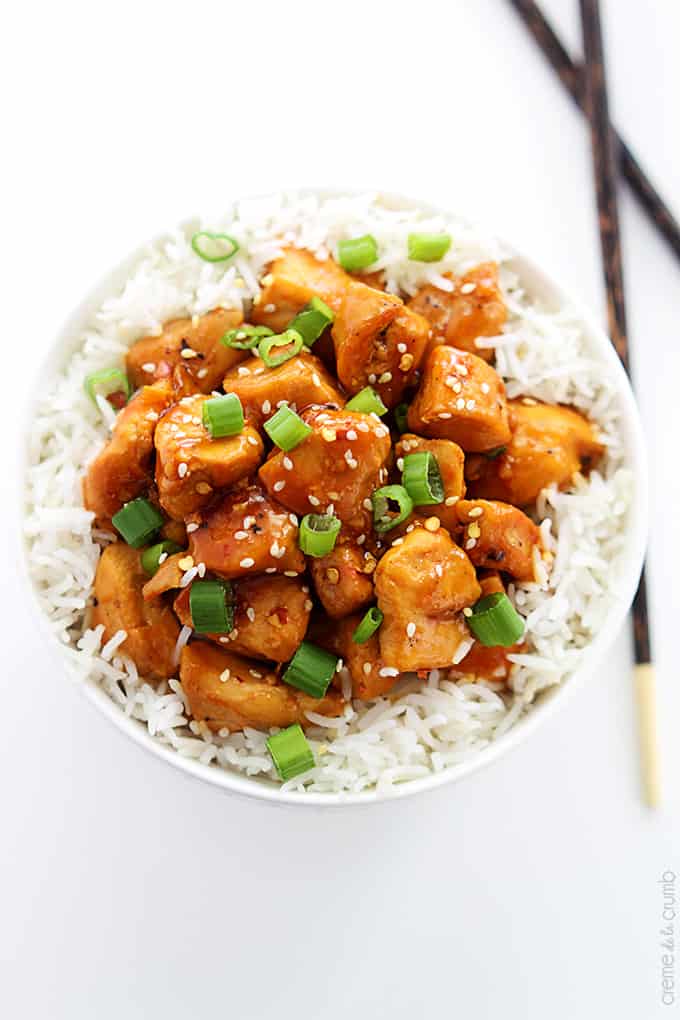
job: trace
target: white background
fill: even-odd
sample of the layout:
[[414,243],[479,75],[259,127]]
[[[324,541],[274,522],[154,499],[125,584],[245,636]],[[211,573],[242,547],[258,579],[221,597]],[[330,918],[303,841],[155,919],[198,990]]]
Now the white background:
[[[3,614],[0,858],[0,992],[6,1017],[63,1020],[214,1016],[239,1018],[451,1017],[529,1020],[614,1017],[633,1020],[680,1015],[680,1005],[660,1006],[660,875],[680,868],[680,699],[674,649],[678,612],[678,301],[680,269],[624,190],[622,208],[631,337],[652,466],[651,567],[665,785],[665,805],[653,815],[640,806],[627,629],[597,678],[523,747],[479,775],[416,800],[328,813],[241,801],[190,780],[129,743],[82,700],[36,634],[25,597],[16,585],[17,537],[6,532]],[[604,314],[587,132],[508,4],[502,0],[338,3],[119,3],[16,4],[4,16],[0,70],[4,110],[0,259],[3,263],[3,506],[14,506],[19,481],[11,459],[36,363],[81,293],[138,242],[199,209],[216,209],[236,195],[304,184],[366,186],[421,195],[489,224],[546,263],[575,294]],[[676,0],[608,0],[604,6],[613,105],[617,120],[680,216],[678,105],[680,12]],[[552,0],[545,4],[572,47],[578,44],[577,0]]]

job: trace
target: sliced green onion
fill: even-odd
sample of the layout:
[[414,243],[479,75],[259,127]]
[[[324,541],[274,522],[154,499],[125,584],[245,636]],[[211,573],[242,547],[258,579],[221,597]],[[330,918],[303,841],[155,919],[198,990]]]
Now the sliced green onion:
[[164,519],[159,510],[147,500],[140,497],[127,503],[112,518],[112,524],[123,538],[127,544],[135,548],[145,545],[164,523]]
[[309,642],[303,641],[298,648],[294,656],[283,675],[283,681],[301,690],[315,698],[320,698],[324,697],[337,667],[338,658],[328,652]]
[[444,489],[437,458],[430,452],[421,452],[408,454],[403,457],[402,483],[409,494],[415,506],[432,505],[441,503],[444,499]]
[[301,335],[306,346],[311,347],[324,331],[334,320],[334,312],[319,297],[313,297],[310,301],[294,318],[288,325],[288,329],[293,329]]
[[243,350],[248,350],[252,349],[258,345],[262,338],[273,335],[273,331],[265,326],[256,326],[248,324],[244,324],[237,328],[230,330],[220,338],[220,344],[226,347]]
[[193,629],[198,633],[226,633],[233,630],[234,620],[232,593],[232,587],[229,582],[214,580],[199,580],[192,583],[190,591],[190,610]]
[[173,541],[169,540],[165,540],[146,549],[141,556],[141,564],[146,573],[153,576],[160,566],[159,560],[162,555],[169,556],[181,551],[182,547]]
[[506,450],[506,446],[499,446],[499,447],[489,450],[483,453],[484,457],[491,460],[495,459],[503,454]]
[[394,415],[395,421],[398,431],[402,434],[408,430],[407,416],[408,414],[408,405],[405,403],[399,403],[394,409]]
[[449,249],[452,241],[451,236],[447,233],[434,234],[428,233],[410,233],[408,237],[408,256],[410,260],[424,262],[436,262],[443,258]]
[[497,646],[508,647],[517,642],[524,632],[525,626],[521,616],[517,613],[510,600],[505,593],[495,592],[480,599],[473,608],[472,615],[466,617],[466,621],[475,638],[483,645],[488,647]]
[[372,606],[366,613],[353,633],[352,637],[353,643],[362,644],[369,640],[376,632],[379,628],[385,616],[377,606]]
[[285,452],[292,450],[300,444],[312,431],[311,427],[306,424],[292,409],[284,405],[265,423],[263,427],[276,446]]
[[[404,487],[400,485],[391,485],[376,490],[371,497],[373,508],[373,525],[375,530],[380,533],[387,532],[407,519],[413,509],[413,501]],[[395,509],[393,504],[397,505]]]
[[[262,339],[258,346],[258,354],[267,367],[273,368],[279,366],[299,353],[303,346],[303,339],[299,332],[292,329],[288,329],[281,334],[274,334]],[[271,353],[277,349],[280,349],[278,353]]]
[[208,399],[203,405],[202,416],[203,424],[213,439],[239,434],[244,429],[244,413],[240,399],[234,392]]
[[301,519],[299,533],[299,546],[303,553],[316,557],[321,557],[331,552],[335,545],[341,526],[340,520],[332,515],[308,514]]
[[85,379],[84,384],[85,391],[96,406],[97,402],[96,397],[100,395],[106,398],[115,393],[124,392],[126,403],[131,394],[131,386],[125,373],[120,368],[111,368],[89,374]]
[[299,724],[295,724],[269,737],[266,742],[275,766],[280,777],[284,782],[311,769],[316,763],[310,746]]
[[378,257],[378,247],[375,238],[369,234],[359,237],[338,241],[338,260],[343,269],[352,272],[366,268],[375,262]]
[[378,394],[372,387],[368,386],[361,390],[354,396],[350,400],[345,406],[346,410],[369,414],[374,413],[380,416],[384,415],[388,410]]
[[213,233],[205,231],[201,231],[194,234],[191,239],[191,247],[198,256],[204,260],[211,263],[224,261],[232,257],[240,249],[237,241],[229,235],[221,233]]

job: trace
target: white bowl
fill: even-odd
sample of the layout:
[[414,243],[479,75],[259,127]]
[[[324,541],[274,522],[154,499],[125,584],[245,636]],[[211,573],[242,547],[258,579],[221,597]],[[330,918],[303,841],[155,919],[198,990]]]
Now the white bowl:
[[[579,668],[564,683],[540,692],[528,713],[505,734],[468,761],[425,777],[397,784],[388,792],[336,793],[305,793],[283,792],[268,779],[247,776],[185,758],[150,735],[145,725],[126,716],[101,688],[85,683],[79,688],[104,716],[140,746],[190,775],[222,789],[269,802],[311,806],[335,806],[373,803],[413,795],[460,779],[492,763],[525,740],[543,722],[579,690],[601,661],[620,629],[632,601],[643,562],[647,529],[647,466],[640,419],[628,379],[607,336],[590,314],[529,258],[503,240],[506,250],[513,253],[510,263],[529,295],[542,301],[548,309],[569,305],[581,324],[586,342],[607,367],[621,400],[621,425],[627,465],[637,480],[627,521],[627,540],[617,586],[621,594],[597,636],[584,651]],[[42,383],[62,368],[80,344],[78,339],[104,300],[121,288],[145,249],[143,245],[96,284],[64,324],[37,374]],[[27,569],[26,559],[23,555],[24,577],[43,632],[59,657],[65,649],[48,626]],[[428,203],[391,194],[380,197],[395,207],[417,207],[431,214],[451,214]],[[314,193],[323,197],[342,193],[335,189],[313,189]],[[26,417],[24,437],[36,410],[32,403]],[[23,478],[26,472],[26,441],[22,447]],[[20,513],[23,517],[24,484],[20,491]]]

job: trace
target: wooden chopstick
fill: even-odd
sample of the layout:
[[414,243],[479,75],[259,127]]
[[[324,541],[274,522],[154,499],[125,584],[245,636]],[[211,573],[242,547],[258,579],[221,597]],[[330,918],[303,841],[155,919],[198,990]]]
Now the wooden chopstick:
[[[521,17],[534,39],[578,107],[585,113],[586,96],[583,70],[573,62],[558,36],[543,14],[538,4],[530,0],[509,0],[512,5]],[[614,147],[621,171],[644,210],[680,260],[680,226],[623,138],[613,130]]]
[[[612,341],[628,373],[630,369],[617,197],[617,172],[614,133],[610,122],[599,6],[598,0],[579,0],[580,4],[584,54],[584,97],[590,128],[602,257],[607,296],[609,330]],[[646,801],[652,807],[659,803],[660,791],[656,721],[655,679],[651,656],[645,572],[643,568],[633,606],[635,669],[635,684],[637,693],[643,789]]]

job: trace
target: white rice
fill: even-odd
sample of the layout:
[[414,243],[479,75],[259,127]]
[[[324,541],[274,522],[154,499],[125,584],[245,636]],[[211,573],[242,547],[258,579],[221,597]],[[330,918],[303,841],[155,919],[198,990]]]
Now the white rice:
[[[29,443],[26,534],[29,568],[50,627],[62,642],[69,669],[81,682],[99,685],[125,713],[178,753],[207,764],[277,781],[265,743],[267,734],[258,731],[212,734],[204,724],[188,721],[186,700],[177,678],[154,688],[138,675],[134,663],[119,650],[125,634],[119,630],[102,648],[102,628],[87,629],[87,613],[100,546],[115,536],[91,531],[92,515],[82,508],[81,476],[110,433],[112,412],[104,400],[95,408],[82,391],[86,374],[122,362],[126,348],[141,335],[157,332],[172,317],[204,313],[217,306],[242,307],[258,295],[257,278],[284,244],[295,243],[327,258],[340,239],[370,232],[377,240],[389,289],[412,293],[426,281],[449,287],[442,273],[460,273],[483,260],[498,260],[510,318],[501,336],[478,342],[497,349],[497,365],[511,397],[521,394],[576,406],[599,423],[608,451],[598,469],[568,492],[544,491],[535,515],[555,562],[539,583],[511,585],[510,594],[527,624],[528,651],[514,656],[510,692],[498,682],[468,682],[454,671],[432,670],[427,684],[401,683],[395,698],[347,704],[343,717],[330,720],[311,714],[309,735],[318,765],[282,788],[325,792],[379,790],[459,764],[487,747],[527,712],[540,690],[565,681],[578,665],[582,651],[602,625],[617,596],[617,567],[621,560],[632,479],[623,462],[619,431],[619,404],[604,367],[586,346],[577,321],[567,308],[552,314],[536,306],[522,291],[499,243],[452,219],[390,209],[373,195],[320,199],[306,194],[243,201],[223,216],[189,224],[147,250],[121,292],[112,294],[78,338],[82,345],[47,390],[37,412]],[[199,228],[225,231],[238,239],[242,251],[227,265],[202,263],[191,250],[188,238]],[[448,230],[455,240],[443,262],[429,266],[406,259],[406,237],[415,226],[424,231]],[[343,690],[349,692],[348,673],[342,670]]]

